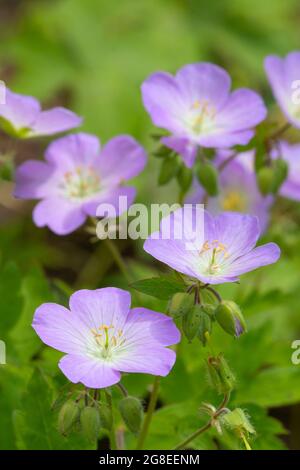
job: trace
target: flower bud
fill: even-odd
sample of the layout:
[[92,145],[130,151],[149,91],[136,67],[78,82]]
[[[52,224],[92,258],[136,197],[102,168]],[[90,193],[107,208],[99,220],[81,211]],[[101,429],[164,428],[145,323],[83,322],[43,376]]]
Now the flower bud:
[[231,391],[234,387],[235,382],[235,378],[224,357],[220,354],[219,356],[215,357],[209,357],[207,361],[207,365],[208,377],[211,387],[217,390],[217,392],[221,394],[225,394]]
[[197,170],[197,175],[196,175],[200,183],[206,191],[208,195],[213,197],[218,195],[218,174],[217,170],[214,165],[208,162],[204,162],[206,163],[201,163]]
[[99,434],[101,423],[98,409],[95,407],[87,406],[82,409],[80,416],[80,423],[82,427],[83,434],[87,437],[87,439],[93,442],[97,439]]
[[235,431],[240,436],[246,432],[248,434],[254,434],[255,430],[244,412],[241,408],[237,408],[227,413],[222,416],[222,422],[230,429]]
[[143,408],[140,400],[131,396],[129,396],[122,399],[119,403],[119,410],[122,417],[124,421],[128,428],[132,433],[137,434],[140,430],[143,418]]
[[287,177],[288,175],[288,165],[286,161],[280,158],[274,161],[274,168],[273,185],[272,192],[276,194]]
[[225,300],[220,303],[217,307],[215,311],[215,317],[220,326],[229,334],[237,337],[246,331],[246,323],[244,318],[239,307],[235,302],[231,301],[227,301]]
[[180,187],[184,193],[187,192],[191,185],[193,178],[193,173],[191,169],[186,167],[185,165],[181,165],[181,166],[177,174],[177,180],[180,186]]
[[273,169],[270,167],[263,167],[258,170],[257,175],[257,183],[260,191],[262,195],[266,195],[272,193],[273,189],[274,180],[274,176]]
[[188,340],[191,341],[197,334],[199,330],[201,322],[201,319],[203,312],[201,305],[194,305],[183,317],[182,321],[182,325],[183,331]]
[[58,429],[61,434],[65,436],[71,431],[72,427],[77,421],[79,417],[80,413],[80,409],[78,404],[74,401],[68,400],[68,401],[64,403],[64,404],[60,410],[58,417]]
[[173,156],[168,156],[163,159],[162,163],[158,180],[158,184],[161,185],[167,184],[176,174],[178,170],[178,159]]
[[104,403],[100,403],[98,409],[99,416],[100,420],[100,427],[110,431],[112,424],[112,414],[110,408]]
[[169,306],[169,311],[172,316],[176,317],[180,317],[184,316],[187,312],[193,308],[194,302],[193,296],[189,294],[180,292],[174,295],[171,300]]
[[212,323],[211,319],[207,313],[203,310],[202,311],[202,312],[200,320],[200,324],[198,332],[198,337],[201,342],[202,342],[203,346],[205,346],[207,342],[207,335],[210,335],[212,330]]

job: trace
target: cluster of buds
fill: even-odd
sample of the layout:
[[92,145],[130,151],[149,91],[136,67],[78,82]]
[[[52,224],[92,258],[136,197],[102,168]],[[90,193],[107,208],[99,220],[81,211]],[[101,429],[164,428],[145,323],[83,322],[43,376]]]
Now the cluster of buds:
[[[207,301],[207,298],[204,303],[197,294],[199,287],[195,287],[194,295],[192,295],[193,288],[189,293],[178,293],[173,296],[169,304],[169,313],[176,319],[180,319],[182,323],[182,330],[186,337],[190,342],[197,337],[201,342],[205,346],[212,332],[213,323],[217,322],[225,332],[233,336],[237,337],[246,331],[246,323],[242,313],[239,307],[235,302],[228,300],[223,300],[219,299],[219,303],[211,302]],[[202,290],[205,291],[205,285]]]

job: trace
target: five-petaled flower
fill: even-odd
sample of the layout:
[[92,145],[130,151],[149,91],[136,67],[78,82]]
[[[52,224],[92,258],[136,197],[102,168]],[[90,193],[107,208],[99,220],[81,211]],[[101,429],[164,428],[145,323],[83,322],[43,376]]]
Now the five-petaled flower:
[[63,137],[51,143],[46,151],[45,162],[29,160],[22,164],[16,171],[16,181],[15,196],[22,199],[42,199],[35,208],[33,214],[33,220],[38,227],[47,226],[56,234],[61,235],[67,234],[73,231],[83,224],[88,216],[96,216],[98,206],[102,203],[114,205],[116,212],[119,208],[119,196],[127,197],[127,205],[131,204],[135,196],[135,188],[122,186],[123,182],[139,174],[145,166],[146,160],[146,155],[144,150],[132,137],[124,135],[113,138],[100,150],[100,143],[97,137],[83,133],[79,133]]
[[238,89],[230,93],[231,79],[227,72],[219,66],[208,63],[197,63],[184,66],[173,76],[168,73],[160,72],[152,74],[142,85],[142,94],[144,105],[155,125],[169,131],[171,135],[161,139],[162,143],[181,155],[186,165],[191,168],[195,159],[198,147],[228,148],[238,144],[244,145],[248,143],[254,134],[252,129],[266,117],[267,111],[262,99],[258,94],[249,89]]
[[288,54],[284,59],[274,55],[267,56],[264,63],[267,76],[273,91],[273,93],[288,121],[297,128],[300,128],[300,98],[299,94],[300,86],[300,52],[295,51]]
[[[183,207],[169,215],[170,221],[169,225],[176,228],[170,231],[170,238],[168,239],[156,232],[147,239],[144,245],[145,251],[162,262],[168,265],[175,270],[186,275],[191,278],[199,280],[204,283],[217,284],[228,282],[236,282],[241,274],[251,271],[259,267],[277,262],[280,255],[280,248],[274,243],[270,243],[254,248],[260,234],[260,230],[257,217],[231,212],[222,213],[215,217],[204,211],[203,225],[202,229],[204,242],[199,246],[197,242],[201,237],[195,237],[194,243],[189,235],[195,231],[195,214],[196,208],[188,211]],[[178,226],[184,221],[185,226],[182,232],[182,238],[178,237]],[[161,222],[161,229],[167,225],[167,217]]]
[[69,309],[54,303],[44,303],[36,310],[33,322],[33,328],[44,343],[67,354],[59,361],[59,367],[68,379],[74,383],[82,383],[89,388],[101,388],[108,387],[120,381],[122,372],[134,372],[165,376],[169,373],[174,364],[176,356],[175,352],[167,347],[179,342],[180,334],[172,319],[166,315],[143,308],[136,308],[130,309],[131,298],[129,292],[116,288],[104,288],[95,290],[81,290],[74,293],[70,298]]
[[82,124],[82,119],[74,113],[69,110],[62,107],[56,107],[48,110],[42,111],[39,101],[33,97],[14,93],[6,88],[5,91],[5,102],[0,104],[0,126],[8,133],[19,138],[28,138],[55,134],[75,128]]
[[215,215],[225,211],[237,212],[249,214],[258,217],[262,232],[266,231],[269,220],[269,212],[274,200],[271,195],[263,196],[260,192],[257,186],[254,164],[255,152],[251,151],[243,152],[237,155],[230,162],[230,158],[234,155],[231,150],[225,150],[217,154],[215,161],[217,168],[220,168],[228,158],[229,162],[220,172],[219,179],[219,194],[215,197],[208,197],[205,191],[195,178],[192,189],[185,202],[195,204],[203,202],[207,198],[206,207],[208,211]]

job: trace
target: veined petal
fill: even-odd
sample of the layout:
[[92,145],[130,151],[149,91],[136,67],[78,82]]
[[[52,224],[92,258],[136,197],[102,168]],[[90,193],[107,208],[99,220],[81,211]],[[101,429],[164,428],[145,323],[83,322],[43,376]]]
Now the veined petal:
[[33,321],[32,326],[38,335],[45,344],[65,353],[80,354],[85,352],[89,339],[88,332],[86,326],[73,314],[69,310],[64,307],[54,303],[44,303],[36,310]]
[[16,185],[14,193],[16,198],[27,199],[36,199],[45,197],[49,195],[53,192],[53,187],[51,183],[55,172],[54,168],[45,162],[32,160],[28,160],[22,164],[16,169],[15,178],[15,183]]
[[38,227],[42,227],[47,226],[55,233],[58,235],[65,235],[70,233],[80,227],[86,219],[86,215],[79,204],[70,201],[61,197],[57,197],[53,196],[42,200],[35,206],[33,213],[33,220]]
[[81,118],[71,111],[62,107],[57,107],[52,109],[40,112],[32,126],[32,130],[29,134],[33,136],[44,135],[50,135],[55,133],[62,132],[72,129],[79,126],[82,122],[82,118]]
[[260,267],[275,263],[279,259],[280,255],[280,248],[274,243],[267,243],[267,244],[257,247],[246,254],[243,255],[231,263],[227,270],[226,274],[229,276],[238,276],[244,273],[251,271]]
[[114,360],[114,366],[122,372],[131,372],[144,373],[161,376],[167,376],[175,363],[176,357],[175,352],[167,348],[155,346],[156,347],[149,347],[146,345],[140,345],[138,346],[133,346],[128,352],[121,355]]
[[108,326],[113,325],[115,328],[122,329],[129,312],[131,301],[130,293],[124,290],[117,288],[110,287],[94,290],[88,290],[86,289],[75,292],[70,298],[70,303],[69,303],[71,311],[90,329],[97,329],[103,325]]
[[121,375],[118,371],[112,368],[109,364],[99,360],[85,356],[72,354],[68,354],[61,359],[59,363],[59,367],[67,378],[74,383],[83,383],[86,387],[93,388],[103,388],[111,386],[120,381]]

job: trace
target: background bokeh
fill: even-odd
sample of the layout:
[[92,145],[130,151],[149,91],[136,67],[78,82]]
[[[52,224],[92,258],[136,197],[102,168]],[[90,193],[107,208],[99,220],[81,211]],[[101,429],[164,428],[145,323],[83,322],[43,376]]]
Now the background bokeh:
[[[275,106],[262,66],[264,57],[271,53],[283,54],[300,48],[300,5],[298,0],[69,0],[0,0],[0,77],[16,92],[38,96],[45,106],[59,104],[69,107],[84,117],[83,130],[99,135],[103,143],[118,133],[130,133],[151,151],[153,144],[149,136],[153,128],[141,102],[140,84],[152,71],[161,70],[174,71],[188,62],[212,61],[226,68],[231,74],[234,86],[246,86],[258,90],[264,97],[275,119],[282,119]],[[83,229],[67,237],[56,237],[47,230],[35,228],[31,220],[32,204],[12,199],[13,183],[3,180],[0,184],[0,338],[7,343],[7,365],[0,367],[0,448],[86,448],[90,446],[82,437],[74,436],[67,440],[60,437],[55,428],[56,411],[49,410],[53,397],[65,382],[57,368],[58,353],[43,348],[30,326],[34,310],[40,303],[51,300],[65,303],[69,294],[76,288],[112,285],[128,288],[102,243],[90,243],[90,237]],[[300,270],[299,231],[300,211],[295,203],[279,200],[267,238],[279,243],[283,251],[282,260],[276,265],[243,277],[240,285],[222,287],[223,296],[236,299],[243,308],[249,324],[249,332],[237,342],[218,331],[214,336],[217,351],[224,350],[238,377],[238,388],[232,399],[235,404],[247,409],[257,430],[254,447],[265,449],[286,447],[300,450],[300,367],[291,364],[291,341],[300,338],[299,275]],[[147,444],[149,448],[170,448],[184,435],[198,426],[200,401],[219,400],[209,389],[203,370],[204,351],[201,345],[184,343],[173,373],[165,380],[161,390],[160,405],[166,405],[157,411]],[[139,200],[145,202],[176,201],[178,190],[175,183],[165,187],[157,187],[158,161],[150,157],[147,168],[136,180]],[[124,242],[119,246],[135,279],[146,277],[163,269],[143,253],[141,242]],[[17,144],[17,162],[30,158],[41,158],[46,141],[39,140]],[[146,400],[150,376],[125,377],[125,382],[131,391]],[[212,433],[194,442],[198,449],[232,446],[229,436],[218,438]],[[163,311],[165,304],[145,295],[143,301],[146,306]],[[1,134],[0,150],[3,155],[12,152],[12,142]],[[299,140],[300,135],[292,131],[290,139]]]

